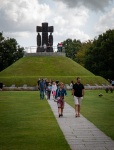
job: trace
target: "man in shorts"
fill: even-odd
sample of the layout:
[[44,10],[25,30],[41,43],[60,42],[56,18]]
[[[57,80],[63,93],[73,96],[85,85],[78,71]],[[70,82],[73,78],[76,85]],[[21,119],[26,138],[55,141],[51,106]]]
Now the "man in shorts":
[[81,80],[78,76],[77,79],[77,83],[76,83],[73,85],[72,94],[74,97],[75,109],[75,113],[76,113],[75,117],[80,117],[80,108],[81,104],[84,94],[84,87],[82,83],[81,85]]

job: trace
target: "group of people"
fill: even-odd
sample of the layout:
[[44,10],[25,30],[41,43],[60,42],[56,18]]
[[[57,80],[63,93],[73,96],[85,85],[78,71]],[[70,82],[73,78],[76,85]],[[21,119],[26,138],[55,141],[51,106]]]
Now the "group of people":
[[[63,116],[64,102],[64,96],[67,96],[67,93],[63,83],[61,81],[58,85],[58,82],[50,81],[41,79],[41,81],[39,78],[38,83],[38,88],[40,92],[40,99],[44,99],[44,95],[46,95],[47,99],[50,100],[50,95],[52,94],[54,101],[58,102],[57,103],[58,109],[58,115],[59,117]],[[74,101],[75,107],[75,117],[80,117],[80,108],[81,104],[84,94],[84,86],[81,82],[81,80],[78,76],[76,83],[73,83],[73,80],[72,83],[72,93]]]
[[44,94],[46,96],[47,100],[50,100],[51,92],[53,96],[53,98],[55,98],[57,87],[58,89],[58,81],[54,82],[56,81],[50,81],[52,80],[48,81],[47,79],[40,79],[42,80],[39,79],[37,83],[38,83],[38,89],[40,92],[40,99],[43,100],[44,98]]

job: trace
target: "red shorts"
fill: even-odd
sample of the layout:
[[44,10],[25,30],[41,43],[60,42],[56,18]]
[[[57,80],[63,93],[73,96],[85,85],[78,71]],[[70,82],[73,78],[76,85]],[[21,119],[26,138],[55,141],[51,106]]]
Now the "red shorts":
[[61,100],[60,98],[57,102],[58,108],[62,108],[63,110],[64,106],[64,99]]

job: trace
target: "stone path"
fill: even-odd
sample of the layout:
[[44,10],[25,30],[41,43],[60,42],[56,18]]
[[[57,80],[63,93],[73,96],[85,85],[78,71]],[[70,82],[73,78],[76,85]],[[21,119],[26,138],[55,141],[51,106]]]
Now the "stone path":
[[107,136],[101,131],[93,124],[81,115],[80,117],[76,118],[75,119],[75,114],[74,110],[71,106],[66,103],[65,102],[64,116],[60,118],[58,116],[58,111],[56,102],[55,102],[52,100],[48,100],[48,102],[52,110],[59,125],[67,141],[71,148],[71,150],[114,150],[114,142],[111,138]]

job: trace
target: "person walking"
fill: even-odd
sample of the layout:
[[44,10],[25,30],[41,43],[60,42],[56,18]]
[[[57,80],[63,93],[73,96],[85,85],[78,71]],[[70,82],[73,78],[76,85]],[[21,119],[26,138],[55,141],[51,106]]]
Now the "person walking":
[[111,83],[111,84],[114,89],[114,78]]
[[84,94],[84,86],[85,85],[81,84],[81,80],[80,77],[77,77],[77,83],[76,83],[73,85],[72,94],[74,97],[75,109],[75,113],[76,113],[75,117],[80,117],[80,110],[81,104]]
[[52,87],[51,83],[48,83],[47,92],[47,100],[50,100],[51,90],[52,92]]
[[45,81],[42,79],[39,84],[40,94],[40,99],[42,99],[43,101],[44,97],[45,87]]
[[60,86],[56,91],[56,95],[55,98],[57,99],[58,111],[59,117],[63,116],[64,102],[64,95],[67,95],[67,93],[65,89],[64,90],[64,85],[61,81]]
[[71,91],[73,89],[73,85],[74,83],[75,82],[71,81],[70,85]]
[[55,82],[53,82],[52,85],[52,91],[53,99],[55,99],[56,92],[57,88],[57,86]]
[[38,86],[38,91],[40,88],[39,89],[40,84],[40,80],[41,82],[40,77],[37,82]]

